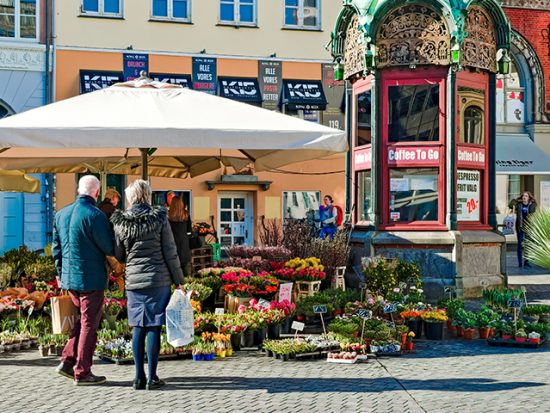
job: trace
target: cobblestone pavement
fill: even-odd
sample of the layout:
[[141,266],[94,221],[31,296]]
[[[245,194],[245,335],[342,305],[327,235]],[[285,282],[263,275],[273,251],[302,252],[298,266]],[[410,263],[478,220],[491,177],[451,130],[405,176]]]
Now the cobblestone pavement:
[[323,361],[296,361],[282,362],[254,353],[240,353],[235,358],[209,362],[195,362],[188,360],[161,361],[159,371],[168,384],[163,390],[147,392],[132,390],[133,366],[119,366],[103,362],[96,362],[94,373],[108,376],[108,384],[98,387],[75,387],[71,381],[55,374],[56,358],[39,358],[36,350],[0,356],[0,412],[156,412],[447,412],[496,412],[527,411],[550,412],[550,346],[537,350],[490,348],[482,341],[478,341],[417,342],[415,353],[406,357],[372,360],[365,364],[348,365],[330,364]]

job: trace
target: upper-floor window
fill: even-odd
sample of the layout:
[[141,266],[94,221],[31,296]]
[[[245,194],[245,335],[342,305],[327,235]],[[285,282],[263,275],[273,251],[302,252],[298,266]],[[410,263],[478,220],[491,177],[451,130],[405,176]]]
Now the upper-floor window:
[[506,75],[497,75],[496,88],[496,119],[497,123],[510,123],[521,124],[525,123],[525,85],[521,77],[516,64],[512,60],[510,68],[510,73]]
[[227,24],[241,25],[256,26],[256,0],[220,0],[220,22]]
[[122,15],[122,0],[82,0],[81,10],[83,14],[90,15],[121,17]]
[[284,25],[287,27],[305,29],[319,29],[321,25],[320,20],[320,0],[285,0],[285,16]]
[[190,21],[191,15],[191,0],[152,0],[152,17],[161,19],[181,21]]
[[18,39],[38,39],[38,23],[37,19],[39,6],[37,0],[0,0],[0,37]]

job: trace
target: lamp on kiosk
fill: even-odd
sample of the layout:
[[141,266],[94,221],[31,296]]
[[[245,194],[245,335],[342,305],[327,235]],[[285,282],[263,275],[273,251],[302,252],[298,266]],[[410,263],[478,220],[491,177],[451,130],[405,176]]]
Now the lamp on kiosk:
[[342,81],[344,76],[344,66],[339,59],[335,64],[333,70],[334,70],[334,74],[333,76],[335,81]]
[[503,74],[505,75],[510,73],[511,60],[506,49],[502,49],[502,53],[500,58],[498,60],[498,73]]
[[460,45],[456,36],[451,37],[451,47],[450,51],[451,55],[451,64],[455,64],[457,65],[460,63],[461,53]]

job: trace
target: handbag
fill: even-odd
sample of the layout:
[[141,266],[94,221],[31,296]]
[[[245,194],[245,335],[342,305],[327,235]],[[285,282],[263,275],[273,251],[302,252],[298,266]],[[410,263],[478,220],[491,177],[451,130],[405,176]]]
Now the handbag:
[[61,296],[51,297],[52,332],[55,334],[61,334],[70,333],[80,316],[78,308],[74,304],[70,296],[66,294]]
[[505,235],[510,235],[514,234],[515,225],[516,217],[514,214],[509,214],[504,218],[503,223],[502,234]]

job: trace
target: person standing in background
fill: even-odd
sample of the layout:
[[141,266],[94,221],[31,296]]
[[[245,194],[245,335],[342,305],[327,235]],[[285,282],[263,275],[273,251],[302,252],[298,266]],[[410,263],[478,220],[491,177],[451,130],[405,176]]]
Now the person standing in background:
[[105,213],[109,220],[114,212],[115,212],[120,201],[120,195],[115,188],[109,188],[106,192],[103,200],[98,204],[98,208]]
[[107,286],[106,257],[114,255],[113,235],[107,217],[95,206],[100,190],[100,182],[95,176],[87,175],[79,179],[77,200],[59,211],[55,217],[53,232],[52,253],[57,269],[61,277],[61,289],[69,291],[70,298],[79,311],[80,319],[75,325],[62,354],[61,363],[56,370],[60,375],[74,379],[75,385],[98,385],[106,382],[106,377],[94,375],[91,370],[97,339],[97,330],[101,320],[104,297],[104,290]]
[[523,244],[525,237],[525,224],[528,220],[530,215],[536,211],[537,203],[531,192],[525,190],[521,197],[511,200],[508,207],[513,211],[515,211],[516,217],[515,226],[517,237],[517,249],[518,265],[520,268],[524,266],[530,268],[531,266],[527,260],[524,260],[523,253]]
[[184,204],[182,198],[177,196],[172,199],[171,206],[168,215],[168,217],[176,245],[177,251],[181,266],[186,276],[191,276],[192,271],[191,266],[191,253],[189,241],[189,236],[192,231],[192,225],[188,210]]
[[323,201],[324,203],[319,207],[321,225],[321,229],[319,237],[323,239],[328,236],[329,236],[332,240],[337,229],[337,211],[333,204],[333,199],[331,195],[325,195]]

